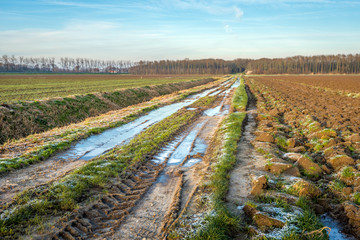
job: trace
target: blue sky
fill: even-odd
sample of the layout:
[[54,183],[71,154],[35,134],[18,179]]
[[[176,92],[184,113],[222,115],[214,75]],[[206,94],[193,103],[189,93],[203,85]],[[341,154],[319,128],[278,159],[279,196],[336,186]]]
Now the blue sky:
[[0,0],[0,54],[28,56],[81,57],[108,59],[140,60],[221,58],[225,59],[273,57],[284,57],[298,55],[310,55],[347,53],[360,53],[360,1],[306,0],[299,1],[295,0],[172,0],[126,1],[105,0],[101,1],[89,0]]

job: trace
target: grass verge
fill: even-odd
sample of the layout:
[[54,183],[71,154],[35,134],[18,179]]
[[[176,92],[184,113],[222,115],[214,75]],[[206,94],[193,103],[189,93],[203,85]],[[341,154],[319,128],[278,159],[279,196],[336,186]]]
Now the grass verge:
[[[208,239],[231,239],[231,235],[238,230],[239,226],[238,219],[231,215],[225,204],[225,198],[229,188],[230,171],[232,170],[236,162],[237,145],[241,137],[243,122],[246,116],[246,112],[233,112],[223,121],[221,129],[223,141],[223,145],[219,147],[221,150],[220,158],[212,169],[211,181],[209,185],[210,191],[212,194],[212,213],[205,219],[206,223],[204,227],[197,232],[191,239],[203,240]],[[239,86],[234,95],[232,105],[233,109],[246,109],[247,101],[247,97],[239,96],[245,94],[246,96],[245,86],[242,80],[242,84]]]
[[232,106],[235,112],[245,111],[248,102],[248,98],[245,87],[243,78],[241,78],[241,83],[239,87],[237,88],[232,101]]

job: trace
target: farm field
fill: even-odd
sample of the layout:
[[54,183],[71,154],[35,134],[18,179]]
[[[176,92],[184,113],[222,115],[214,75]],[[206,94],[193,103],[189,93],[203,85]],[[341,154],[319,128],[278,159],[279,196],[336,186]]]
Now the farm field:
[[272,75],[266,76],[267,75],[261,76],[260,75],[255,78],[259,79],[266,80],[272,81],[271,80],[296,84],[309,87],[317,88],[318,90],[329,91],[336,94],[356,97],[360,97],[359,93],[360,91],[360,75],[276,75],[270,76]]
[[196,80],[211,77],[204,75],[160,75],[144,76],[124,74],[123,75],[115,74],[0,74],[0,103],[7,102],[30,100],[37,100],[47,98],[64,97],[71,95],[82,95],[97,92],[111,92],[122,89],[170,83],[174,83],[192,80]]
[[0,145],[0,238],[5,239],[186,239],[220,239],[339,240],[352,240],[360,238],[360,158],[359,85],[358,76],[302,76],[297,75],[251,76],[233,75],[201,82],[197,85],[99,115],[80,122],[56,128]]
[[[359,98],[337,93],[339,89],[358,93],[360,82],[358,76],[341,76],[337,78],[332,76],[320,76],[318,82],[316,76],[247,76],[246,81],[254,97],[249,106],[248,122],[243,135],[245,140],[239,144],[238,158],[244,160],[232,171],[228,196],[229,204],[236,214],[245,214],[246,218],[253,220],[246,222],[251,229],[251,235],[257,237],[263,235],[269,238],[284,239],[353,239],[360,237],[360,221],[354,216],[359,216],[360,177],[359,166],[360,159]],[[242,206],[243,211],[238,210],[238,205]],[[256,196],[249,199],[249,195]]]

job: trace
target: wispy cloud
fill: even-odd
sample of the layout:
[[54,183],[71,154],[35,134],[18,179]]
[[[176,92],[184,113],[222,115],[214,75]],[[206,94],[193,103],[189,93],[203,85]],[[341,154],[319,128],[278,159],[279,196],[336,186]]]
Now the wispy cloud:
[[244,12],[240,9],[236,7],[234,7],[235,15],[236,19],[241,19],[243,16]]
[[[1,3],[0,21],[8,23],[0,26],[0,53],[32,56],[66,56],[75,57],[79,56],[109,59],[119,58],[132,60],[149,59],[169,59],[219,57],[228,59],[240,57],[284,56],[290,54],[320,54],[333,51],[348,53],[358,53],[360,31],[357,24],[360,20],[359,11],[360,1],[320,0],[147,0],[121,1],[115,0],[36,0],[27,2],[23,0],[12,0]],[[338,36],[331,35],[335,28]]]
[[228,24],[224,26],[225,32],[230,33],[232,32],[232,29]]
[[104,8],[108,9],[116,6],[114,5],[105,4],[91,3],[76,2],[64,1],[47,1],[48,0],[44,1],[44,3],[52,5],[65,6],[84,8],[99,9],[104,9]]
[[165,7],[168,9],[194,10],[196,10],[208,13],[212,15],[231,15],[237,19],[241,19],[244,13],[239,7],[234,6],[234,2],[231,4],[226,4],[226,2],[218,1],[213,1],[193,0],[161,0],[157,1],[153,1],[152,4],[157,5],[161,9]]

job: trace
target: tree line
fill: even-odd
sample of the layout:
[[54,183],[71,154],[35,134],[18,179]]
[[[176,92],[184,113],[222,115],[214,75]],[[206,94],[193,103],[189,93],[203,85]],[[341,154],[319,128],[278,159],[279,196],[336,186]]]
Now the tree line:
[[245,71],[247,65],[250,60],[248,59],[238,59],[231,61],[226,61],[222,59],[212,59],[192,60],[187,59],[183,60],[172,60],[150,61],[141,61],[131,68],[130,68],[129,72],[135,74],[220,74],[237,73]]
[[360,73],[360,54],[356,54],[354,55],[350,54],[348,55],[341,54],[337,55],[325,55],[306,57],[308,56],[297,56],[285,58],[267,59],[266,58],[250,61],[247,66],[246,70],[256,74],[307,74],[312,73],[317,74],[334,73],[338,73],[355,74]]
[[316,74],[321,73],[340,73],[355,74],[360,73],[360,54],[350,55],[339,54],[339,55],[299,56],[272,59],[268,58],[256,59],[237,59],[228,61],[221,59],[212,59],[190,60],[191,59],[177,60],[143,61],[136,62],[119,60],[118,61],[108,60],[109,61],[83,58],[72,58],[64,57],[57,60],[52,57],[43,57],[39,58],[27,57],[19,57],[3,55],[0,59],[0,72],[57,72],[88,73],[127,73],[144,75],[159,74],[230,74],[242,72],[246,72],[256,74],[307,74],[312,73]]
[[229,74],[242,72],[246,72],[256,74],[308,74],[312,73],[316,74],[321,73],[344,73],[353,74],[360,73],[360,54],[352,55],[353,54],[345,55],[340,55],[303,56],[297,56],[285,58],[274,58],[276,59],[264,58],[255,60],[251,59],[238,59],[230,61],[219,59],[187,60],[189,59],[173,61],[161,61],[141,62],[132,67],[129,72],[136,74]]
[[106,72],[113,73],[128,73],[129,68],[130,68],[135,64],[131,61],[117,60],[118,61],[111,60],[107,60],[107,61],[95,59],[81,58],[74,58],[64,57],[57,60],[53,57],[23,57],[21,56],[17,57],[13,55],[11,56],[3,55],[0,59],[0,72],[56,72],[63,73],[61,72],[82,73],[102,73]]

